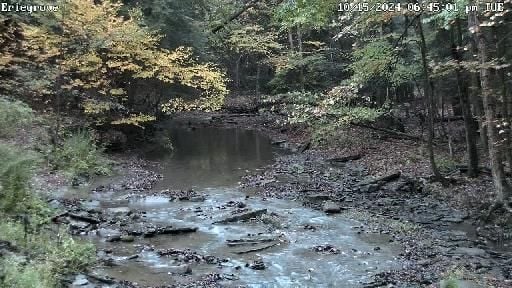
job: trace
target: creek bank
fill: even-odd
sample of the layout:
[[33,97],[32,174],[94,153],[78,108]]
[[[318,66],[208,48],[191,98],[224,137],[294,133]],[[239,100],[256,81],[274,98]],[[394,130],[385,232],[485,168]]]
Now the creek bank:
[[[424,286],[437,284],[451,271],[461,269],[466,271],[466,277],[477,277],[482,286],[508,287],[512,285],[512,256],[511,243],[499,233],[500,228],[481,222],[479,210],[465,210],[461,205],[432,193],[429,186],[430,179],[409,173],[403,174],[385,168],[387,174],[371,177],[375,167],[365,168],[370,159],[353,147],[341,151],[345,154],[330,149],[311,151],[303,148],[310,142],[309,134],[304,127],[290,125],[284,126],[282,117],[274,114],[257,115],[249,114],[221,114],[205,117],[192,115],[182,116],[188,126],[212,125],[220,127],[241,127],[258,130],[270,136],[274,145],[290,150],[293,154],[278,157],[275,164],[266,167],[263,171],[245,176],[241,185],[246,191],[262,197],[288,199],[302,202],[304,206],[328,212],[338,212],[363,222],[365,226],[358,228],[358,233],[372,235],[385,235],[403,247],[401,255],[405,268],[379,274],[367,287],[380,287],[388,284],[399,285],[403,283],[418,284]],[[452,180],[456,185],[465,179],[462,173],[460,179],[453,175]],[[305,228],[315,230],[314,225]]]
[[[242,180],[241,187],[252,197],[264,199],[276,198],[299,201],[303,205],[320,211],[333,212],[360,221],[361,225],[352,227],[355,232],[368,239],[381,238],[388,242],[401,247],[400,260],[402,268],[377,273],[364,285],[370,287],[419,285],[423,287],[440,283],[444,273],[451,269],[462,269],[499,287],[510,285],[512,255],[506,251],[499,251],[472,229],[466,229],[465,225],[475,220],[468,212],[455,209],[429,194],[424,184],[429,179],[413,178],[393,172],[379,177],[372,177],[367,169],[358,163],[359,157],[336,156],[325,152],[303,149],[307,144],[300,129],[282,128],[276,123],[268,123],[268,119],[247,115],[225,116],[201,119],[197,122],[186,121],[184,125],[195,126],[207,126],[257,128],[275,139],[273,144],[299,153],[279,156],[275,163],[258,172],[249,172]],[[120,236],[130,235],[129,231],[138,231],[134,242],[143,237],[145,231],[156,231],[167,228],[145,220],[146,211],[129,209],[103,210],[81,201],[84,207],[76,207],[76,201],[63,204],[72,214],[97,219],[100,223],[77,220],[83,224],[74,223],[69,227],[81,236],[100,229],[111,229],[109,236]],[[145,174],[158,181],[159,177],[139,170],[134,173],[126,172],[134,179],[122,184],[111,184],[93,189],[94,193],[110,193],[121,190],[127,192],[126,200],[138,198],[165,197],[166,201],[197,201],[193,212],[207,220],[216,222],[211,212],[202,205],[210,196],[189,189],[177,190],[148,191],[152,185],[136,183],[146,183]],[[183,263],[176,263],[174,279],[180,284],[169,284],[169,287],[221,287],[223,282],[235,279],[231,272],[215,272],[190,276],[190,268],[195,275],[195,269]],[[218,214],[220,221],[248,213],[250,217],[233,221],[243,220],[249,224],[254,221],[266,222],[276,230],[280,217],[276,214],[277,222],[261,216],[271,215],[273,211],[251,215],[257,208],[248,206],[243,200],[233,200],[218,206],[216,212],[229,210],[227,218],[226,213]],[[138,261],[139,253],[122,257],[109,255],[108,251],[101,251],[106,265],[119,265],[120,261]],[[272,249],[271,244],[286,244],[274,234],[274,241],[269,243],[256,240],[246,241],[248,254],[252,248]],[[308,247],[312,252],[338,255],[342,247],[329,244]],[[257,270],[267,267],[266,263],[260,259],[245,262],[247,267]],[[323,233],[324,227],[309,223],[300,228],[315,233]],[[144,287],[128,281],[110,280],[122,287]],[[144,247],[137,252],[161,251],[151,247]],[[67,219],[72,224],[73,217],[68,214],[58,218]],[[229,239],[225,244],[237,244],[236,239]],[[377,252],[382,248],[380,243],[372,248]],[[194,255],[195,251],[189,251],[185,252]],[[142,227],[139,231],[134,226]],[[363,253],[356,250],[354,254]]]

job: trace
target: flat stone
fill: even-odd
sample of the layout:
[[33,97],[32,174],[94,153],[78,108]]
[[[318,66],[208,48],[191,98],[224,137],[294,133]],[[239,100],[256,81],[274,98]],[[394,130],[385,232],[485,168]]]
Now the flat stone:
[[191,202],[204,202],[206,200],[205,196],[192,196],[194,197],[190,197],[189,200]]
[[168,273],[170,274],[174,274],[183,275],[192,274],[192,269],[190,265],[180,265],[178,266],[172,266],[167,269],[169,269]]
[[462,223],[464,220],[462,218],[458,217],[445,217],[441,219],[441,221],[453,223]]
[[306,199],[311,202],[317,202],[331,200],[331,196],[326,194],[319,194],[317,195],[310,195],[306,196]]
[[85,222],[81,221],[77,221],[77,220],[70,219],[69,222],[70,227],[74,229],[85,229],[90,226],[90,223]]
[[325,213],[340,213],[341,211],[341,207],[335,202],[331,201],[327,201],[323,204],[322,208]]
[[112,208],[107,208],[106,212],[110,214],[119,215],[126,215],[131,213],[133,211],[128,207],[114,207]]
[[485,256],[486,254],[485,250],[478,248],[461,247],[457,247],[451,254],[465,255],[472,256]]
[[119,237],[121,236],[121,232],[117,230],[113,229],[103,228],[99,228],[97,232],[97,235],[103,238],[114,237]]

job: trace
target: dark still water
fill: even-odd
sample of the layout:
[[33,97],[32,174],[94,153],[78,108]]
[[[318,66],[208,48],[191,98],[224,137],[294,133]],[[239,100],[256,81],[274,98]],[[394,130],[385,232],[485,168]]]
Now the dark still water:
[[246,170],[254,169],[272,163],[274,155],[269,139],[254,131],[238,129],[200,128],[190,129],[169,124],[162,133],[171,140],[174,150],[154,149],[146,153],[147,159],[159,162],[160,168],[158,172],[164,175],[164,179],[156,185],[155,189],[180,189],[231,186],[237,183]]

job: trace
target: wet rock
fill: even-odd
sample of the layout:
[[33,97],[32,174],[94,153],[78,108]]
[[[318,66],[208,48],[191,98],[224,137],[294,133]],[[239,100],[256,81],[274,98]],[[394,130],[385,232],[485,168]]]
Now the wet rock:
[[340,250],[332,245],[330,244],[327,244],[323,245],[319,245],[312,248],[314,250],[312,251],[319,252],[325,254],[339,254],[340,252]]
[[451,254],[462,255],[474,256],[478,256],[482,257],[487,255],[485,251],[485,250],[478,248],[460,247],[457,247],[453,252],[452,250]]
[[173,266],[169,267],[169,274],[186,275],[192,274],[192,269],[190,265],[184,264],[186,265]]
[[445,217],[441,219],[441,221],[453,223],[462,223],[464,221],[463,218],[455,216],[451,217]]
[[306,230],[316,231],[317,229],[317,227],[313,225],[309,224],[305,224],[304,227],[305,231]]
[[189,200],[191,202],[204,202],[206,199],[206,197],[201,195],[199,196],[190,197]]
[[90,223],[79,221],[78,221],[71,219],[69,222],[70,228],[73,229],[84,230],[90,226]]
[[124,235],[120,236],[120,241],[125,242],[133,242],[135,240],[134,236],[130,235]]
[[332,201],[327,201],[323,204],[322,209],[325,213],[331,214],[336,213],[340,213],[341,211],[341,207],[336,202]]
[[310,195],[306,196],[306,200],[310,202],[319,202],[324,201],[331,200],[331,196],[327,194],[321,194],[317,195]]
[[121,233],[119,230],[104,228],[99,228],[96,233],[98,236],[103,238],[116,237],[120,238],[121,237]]
[[48,201],[48,204],[51,208],[56,209],[62,208],[63,206],[61,202],[55,199]]
[[262,259],[256,259],[258,260],[254,260],[248,267],[254,270],[265,270],[266,268],[266,267]]
[[417,215],[416,217],[412,219],[415,222],[421,224],[432,224],[437,221],[438,221],[443,217],[439,215]]
[[250,218],[255,218],[262,215],[267,213],[267,209],[259,209],[261,210],[257,210],[236,214],[238,215],[229,216],[221,220],[213,222],[213,224],[222,224],[247,220],[252,219]]
[[89,281],[85,275],[81,274],[80,274],[76,276],[74,281],[71,283],[72,287],[77,287],[84,286],[90,283],[89,282]]
[[114,207],[112,208],[107,208],[106,211],[107,213],[117,215],[117,216],[122,215],[128,215],[132,213],[132,210],[128,207]]
[[176,260],[181,262],[190,263],[198,263],[217,264],[228,261],[227,260],[221,259],[214,256],[205,256],[193,251],[189,249],[182,250],[176,249],[163,249],[156,252],[161,257],[172,257]]

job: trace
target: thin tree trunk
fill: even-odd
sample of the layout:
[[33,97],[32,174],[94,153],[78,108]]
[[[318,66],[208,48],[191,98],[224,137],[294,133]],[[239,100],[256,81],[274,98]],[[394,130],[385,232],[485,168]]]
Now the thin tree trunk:
[[471,177],[476,177],[479,171],[478,166],[479,165],[478,152],[476,142],[476,131],[474,125],[468,93],[465,83],[462,76],[461,57],[460,50],[463,46],[462,39],[462,32],[460,19],[456,19],[457,31],[457,42],[456,50],[453,54],[457,65],[456,73],[458,93],[459,94],[461,111],[464,119],[466,147],[467,154],[468,176]]
[[[496,191],[496,197],[495,202],[502,205],[510,196],[510,188],[505,177],[506,177],[502,160],[502,154],[498,145],[499,138],[496,128],[496,112],[497,100],[493,95],[491,83],[491,77],[489,68],[481,66],[480,69],[480,76],[483,101],[486,119],[489,144],[489,155],[493,180]],[[486,64],[489,60],[489,42],[483,30],[486,27],[480,27],[478,19],[476,16],[472,16],[475,18],[476,36],[478,40],[479,59],[480,65]]]
[[426,99],[426,103],[428,116],[427,122],[428,124],[427,147],[430,165],[432,171],[434,175],[435,180],[442,180],[442,177],[440,173],[436,164],[435,159],[433,148],[434,126],[434,107],[435,107],[430,80],[430,76],[426,54],[426,43],[424,35],[422,26],[421,17],[418,17],[417,26],[421,41],[420,42],[420,46],[424,78],[424,94]]
[[256,92],[256,97],[260,98],[259,97],[260,89],[260,78],[261,68],[259,63],[255,64],[257,65],[256,70],[257,68],[256,75],[256,88],[255,86]]
[[235,74],[235,84],[238,92],[239,91],[240,91],[241,82],[240,75],[240,67],[242,56],[243,55],[239,55],[239,56],[236,61]]
[[[299,54],[299,56],[302,60],[303,56],[303,52],[302,37],[302,32],[300,27],[301,26],[297,27],[297,39]],[[301,63],[300,70],[300,77],[301,91],[305,91],[305,82],[304,67]]]
[[293,51],[295,50],[293,39],[293,35],[291,29],[288,29],[288,39],[290,47],[290,50]]

